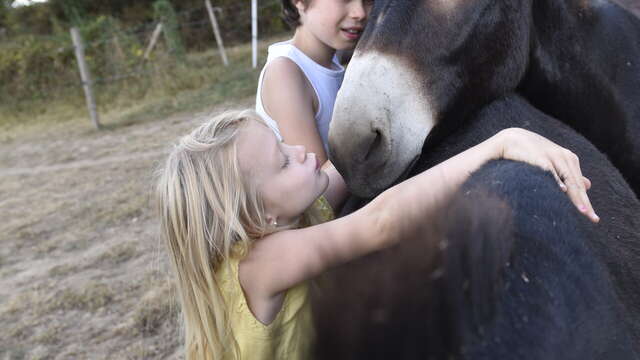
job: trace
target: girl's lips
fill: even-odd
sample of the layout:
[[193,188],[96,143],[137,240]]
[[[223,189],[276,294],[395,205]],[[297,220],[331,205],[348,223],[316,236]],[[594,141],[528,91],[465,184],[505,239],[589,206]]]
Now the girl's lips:
[[[341,31],[346,38],[352,40],[357,40],[360,36],[362,32],[361,30],[346,29],[341,29]],[[348,31],[351,30],[353,31]]]
[[313,156],[313,160],[315,164],[315,170],[318,170],[320,168],[321,164],[319,163],[319,159],[317,157],[315,153],[307,153],[307,157],[312,156]]

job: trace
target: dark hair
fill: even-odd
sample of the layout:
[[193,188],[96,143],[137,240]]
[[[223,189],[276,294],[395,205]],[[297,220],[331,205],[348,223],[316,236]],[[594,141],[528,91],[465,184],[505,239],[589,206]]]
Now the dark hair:
[[[281,0],[282,10],[282,16],[285,22],[292,28],[296,28],[301,25],[300,20],[300,15],[298,10],[292,2],[292,0]],[[302,0],[306,5],[310,0]]]

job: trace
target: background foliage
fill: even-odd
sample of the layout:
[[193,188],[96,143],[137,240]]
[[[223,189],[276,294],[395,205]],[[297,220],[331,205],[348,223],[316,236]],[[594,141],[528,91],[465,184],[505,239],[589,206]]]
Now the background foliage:
[[[170,86],[175,92],[174,76],[184,76],[190,65],[210,67],[218,55],[211,54],[209,63],[203,62],[202,56],[185,57],[181,55],[215,51],[215,44],[204,2],[204,0],[51,0],[29,6],[11,7],[12,0],[0,0],[0,113],[16,113],[35,108],[34,102],[43,105],[71,98],[81,105],[82,93],[73,47],[68,30],[73,26],[79,27],[86,46],[85,52],[92,76],[98,85],[106,86],[115,81],[122,82],[114,89],[106,89],[111,93],[122,93],[127,96],[125,89],[145,90],[144,86]],[[218,19],[226,47],[249,42],[251,35],[249,1],[226,0],[212,0],[212,5],[223,9]],[[280,8],[277,0],[260,0],[259,26],[261,38],[284,33],[288,28],[280,17]],[[143,59],[143,54],[153,30],[160,19],[166,21],[164,35],[149,60]],[[156,81],[148,81],[144,84],[121,80],[139,74],[163,77],[168,80],[167,84],[160,84]]]

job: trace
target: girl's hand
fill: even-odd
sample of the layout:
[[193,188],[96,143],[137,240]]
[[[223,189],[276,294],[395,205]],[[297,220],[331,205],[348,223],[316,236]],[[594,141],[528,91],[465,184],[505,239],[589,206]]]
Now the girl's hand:
[[570,199],[580,212],[594,222],[598,222],[599,218],[594,211],[586,192],[591,186],[591,181],[582,175],[578,157],[571,151],[556,144],[545,138],[530,131],[518,128],[511,128],[500,131],[497,136],[501,139],[499,153],[501,158],[525,162],[551,172],[556,180],[562,191],[567,192]]

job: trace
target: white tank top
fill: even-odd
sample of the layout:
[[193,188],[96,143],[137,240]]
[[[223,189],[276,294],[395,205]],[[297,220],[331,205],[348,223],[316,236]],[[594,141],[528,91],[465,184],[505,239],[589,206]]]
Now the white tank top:
[[328,156],[328,135],[329,127],[338,90],[340,88],[344,75],[344,67],[340,65],[336,57],[333,58],[333,67],[336,69],[329,69],[315,62],[301,51],[291,44],[291,40],[272,44],[268,49],[268,57],[265,65],[260,74],[257,90],[256,99],[256,110],[264,119],[268,125],[272,128],[279,140],[283,140],[277,122],[267,114],[262,103],[261,97],[262,83],[264,75],[266,69],[273,60],[279,57],[286,57],[292,60],[301,69],[313,88],[316,94],[318,102],[318,108],[315,115],[315,119],[318,131],[322,140],[325,151]]

